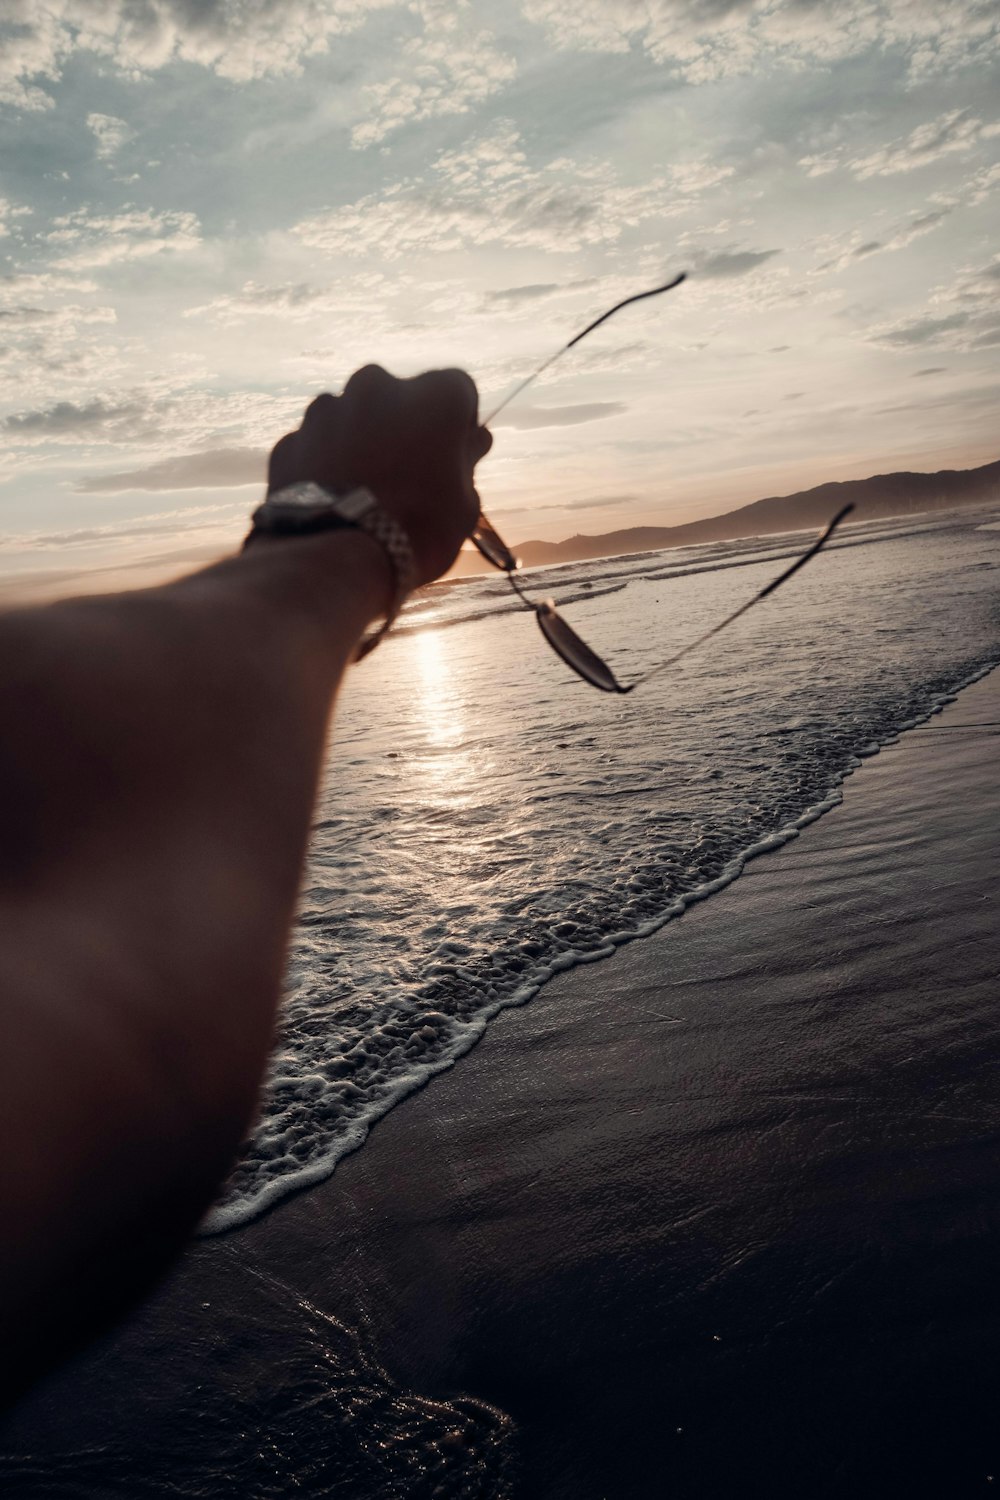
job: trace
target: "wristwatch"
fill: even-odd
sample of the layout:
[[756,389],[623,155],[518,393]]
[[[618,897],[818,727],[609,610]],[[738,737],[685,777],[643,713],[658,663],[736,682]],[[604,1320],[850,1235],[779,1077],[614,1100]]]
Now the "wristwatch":
[[359,660],[373,649],[390,629],[405,599],[414,586],[416,571],[412,546],[403,527],[385,511],[369,488],[357,487],[344,494],[337,494],[312,481],[302,481],[270,493],[252,515],[251,529],[244,546],[264,536],[304,535],[344,527],[359,528],[378,542],[387,556],[394,580],[394,593],[387,615],[377,630],[362,641],[354,658]]

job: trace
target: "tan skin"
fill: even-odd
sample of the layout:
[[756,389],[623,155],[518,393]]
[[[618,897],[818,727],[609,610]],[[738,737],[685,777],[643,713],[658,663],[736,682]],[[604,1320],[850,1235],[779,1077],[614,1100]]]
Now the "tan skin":
[[[0,616],[0,1094],[4,1148],[0,1161],[4,1230],[0,1256],[0,1386],[8,1397],[123,1310],[173,1258],[212,1198],[252,1120],[270,1043],[316,790],[336,691],[364,630],[383,613],[391,595],[391,573],[379,545],[358,531],[340,530],[311,537],[263,540],[234,558],[162,588],[68,601]],[[444,573],[479,516],[473,471],[492,443],[478,421],[475,385],[460,371],[434,372],[403,382],[372,365],[353,375],[340,397],[321,395],[272,453],[269,486],[313,478],[340,491],[365,483],[412,539],[420,584]]]

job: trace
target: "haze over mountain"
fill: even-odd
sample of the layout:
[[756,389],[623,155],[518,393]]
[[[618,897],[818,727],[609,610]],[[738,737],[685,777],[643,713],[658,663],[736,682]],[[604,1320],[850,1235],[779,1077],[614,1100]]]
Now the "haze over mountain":
[[[896,472],[853,481],[829,482],[795,494],[761,499],[720,515],[673,526],[627,528],[597,535],[577,535],[560,542],[526,541],[512,548],[525,566],[547,565],[803,529],[824,526],[842,506],[852,502],[856,509],[851,521],[866,521],[909,514],[945,510],[1000,499],[1000,460],[971,470],[944,470],[932,473]],[[455,571],[463,575],[486,570],[478,554],[463,554]]]

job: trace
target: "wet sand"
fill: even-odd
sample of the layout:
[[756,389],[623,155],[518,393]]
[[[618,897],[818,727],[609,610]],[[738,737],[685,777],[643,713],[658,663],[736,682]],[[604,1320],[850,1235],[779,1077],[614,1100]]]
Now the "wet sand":
[[[512,1417],[522,1500],[646,1500],[650,1497],[988,1495],[1000,1487],[1000,694],[999,672],[870,762],[847,784],[844,804],[656,935],[554,980],[528,1007],[501,1015],[476,1051],[388,1116],[331,1179],[228,1238],[196,1245],[165,1292],[116,1339],[52,1385],[0,1432],[0,1451],[34,1454],[11,1494],[71,1493],[43,1483],[48,1453],[126,1442],[141,1388],[146,1435],[161,1422],[158,1465],[172,1443],[208,1444],[212,1436],[176,1396],[198,1379],[234,1393],[254,1378],[256,1409],[294,1361],[294,1322],[328,1314],[350,1326],[401,1387],[446,1401],[463,1393],[496,1405]],[[385,1484],[383,1494],[506,1494],[507,1427],[482,1422],[435,1491],[417,1475]],[[335,1459],[346,1440],[328,1425],[307,1444],[330,1443],[330,1463],[304,1492],[362,1497],[371,1481]],[[265,1494],[296,1491],[295,1443],[284,1445]],[[245,1493],[220,1474],[201,1494]],[[458,1474],[481,1449],[478,1489]],[[283,1426],[307,1420],[294,1402]]]

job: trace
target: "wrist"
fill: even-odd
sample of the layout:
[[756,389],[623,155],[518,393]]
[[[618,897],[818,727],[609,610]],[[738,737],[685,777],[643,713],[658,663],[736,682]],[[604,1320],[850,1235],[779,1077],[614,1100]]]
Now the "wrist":
[[417,582],[417,566],[409,536],[394,515],[384,507],[368,487],[360,485],[340,492],[312,480],[302,480],[277,489],[270,487],[266,499],[253,513],[251,530],[244,546],[251,546],[264,538],[310,536],[346,527],[357,529],[377,543],[385,556],[393,582],[393,594],[379,628],[361,641],[356,659],[360,659],[374,648],[390,628],[400,608]]
[[276,536],[262,538],[237,558],[263,599],[283,610],[312,621],[323,631],[328,631],[335,620],[358,640],[366,629],[387,614],[395,599],[395,580],[389,559],[379,542],[361,530],[349,527],[299,536]]

